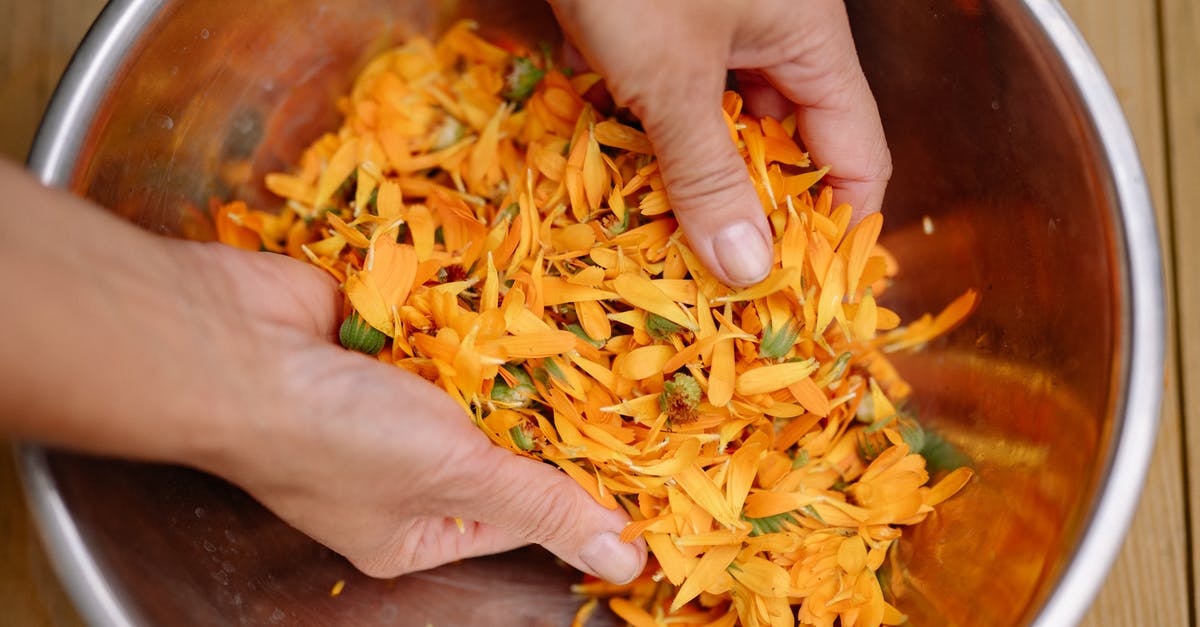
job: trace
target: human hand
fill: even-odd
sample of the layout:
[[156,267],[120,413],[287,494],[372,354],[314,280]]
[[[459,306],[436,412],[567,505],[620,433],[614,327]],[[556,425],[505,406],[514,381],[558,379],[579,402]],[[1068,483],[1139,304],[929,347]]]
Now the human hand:
[[286,521],[341,554],[371,576],[394,576],[469,557],[538,542],[575,567],[613,581],[630,580],[640,572],[646,560],[644,543],[624,544],[616,538],[628,520],[623,511],[606,510],[561,471],[493,446],[454,402],[424,379],[336,345],[342,299],[333,280],[316,268],[280,255],[244,252],[220,245],[169,240],[141,230],[69,194],[44,188],[16,168],[0,161],[0,178],[14,207],[38,207],[37,220],[15,220],[0,232],[0,281],[19,298],[4,313],[7,349],[0,353],[0,434],[90,453],[188,465],[224,477],[243,488]]
[[205,469],[236,482],[290,524],[343,555],[369,576],[392,577],[468,557],[500,552],[531,543],[540,544],[579,569],[616,582],[629,581],[642,571],[646,559],[644,543],[625,544],[616,537],[629,519],[622,511],[604,509],[562,471],[494,446],[446,394],[420,377],[336,345],[341,298],[333,281],[318,270],[282,256],[249,253],[217,246],[182,244],[190,266],[201,269],[213,292],[227,294],[221,306],[245,323],[241,329],[229,329],[256,347],[241,376],[253,377],[263,398],[275,401],[241,418],[223,455],[205,462]]
[[649,3],[638,0],[550,0],[561,25],[591,67],[604,76],[616,103],[630,108],[641,120],[657,154],[671,204],[693,248],[708,267],[729,284],[742,287],[765,278],[772,260],[771,232],[744,165],[731,142],[719,107],[728,69],[737,69],[739,86],[750,113],[783,118],[795,111],[799,134],[816,163],[832,167],[826,179],[834,186],[836,202],[848,202],[855,208],[853,222],[880,208],[892,165],[876,105],[858,62],[842,0],[808,0],[799,3],[787,0],[661,0]]

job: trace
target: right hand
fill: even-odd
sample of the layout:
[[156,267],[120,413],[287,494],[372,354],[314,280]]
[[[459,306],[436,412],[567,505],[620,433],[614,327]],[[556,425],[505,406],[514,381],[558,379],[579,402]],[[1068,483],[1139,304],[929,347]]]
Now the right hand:
[[842,0],[750,0],[734,2],[723,0],[549,0],[569,39],[578,47],[587,63],[603,76],[617,104],[629,107],[641,120],[656,150],[670,202],[695,252],[710,270],[730,285],[745,286],[765,278],[772,260],[772,238],[762,207],[731,141],[719,108],[728,69],[736,69],[748,110],[757,115],[771,115],[780,119],[795,112],[800,136],[817,164],[832,166],[826,180],[834,186],[836,202],[850,203],[855,209],[852,222],[880,209],[892,165],[877,108],[858,61]]

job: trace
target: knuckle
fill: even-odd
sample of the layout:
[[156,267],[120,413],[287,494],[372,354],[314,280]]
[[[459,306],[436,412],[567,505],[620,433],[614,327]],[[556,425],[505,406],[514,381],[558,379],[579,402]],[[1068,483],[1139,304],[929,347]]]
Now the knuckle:
[[520,490],[520,502],[511,504],[521,509],[525,513],[510,531],[522,538],[536,544],[543,545],[557,541],[578,527],[582,517],[578,499],[562,498],[555,490],[543,488],[532,490]]
[[673,207],[677,212],[686,213],[693,211],[718,211],[736,205],[734,198],[743,191],[743,187],[749,184],[749,178],[744,165],[732,159],[712,159],[701,168],[675,168],[669,177],[664,173]]
[[880,141],[876,149],[876,158],[872,161],[876,164],[876,168],[870,179],[885,183],[890,180],[894,172],[894,167],[890,151],[885,141]]
[[435,565],[428,560],[441,553],[428,546],[427,535],[423,526],[415,522],[410,522],[401,526],[385,543],[362,556],[346,556],[358,570],[371,577],[384,579],[397,577],[428,568]]

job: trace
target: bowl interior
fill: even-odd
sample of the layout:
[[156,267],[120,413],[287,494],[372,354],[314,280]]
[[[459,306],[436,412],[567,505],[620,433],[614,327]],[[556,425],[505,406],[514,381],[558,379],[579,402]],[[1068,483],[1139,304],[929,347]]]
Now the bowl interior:
[[[897,365],[917,390],[915,408],[923,420],[973,460],[979,479],[906,536],[891,586],[914,624],[970,625],[1023,623],[1034,616],[1073,554],[1109,465],[1127,341],[1124,283],[1112,177],[1080,98],[1055,51],[1033,18],[1018,3],[960,0],[899,3],[849,2],[859,52],[880,105],[896,166],[888,197],[883,242],[898,258],[903,273],[885,302],[907,319],[941,307],[970,286],[980,291],[981,305],[965,325],[919,352],[895,357]],[[370,53],[416,32],[433,34],[461,16],[475,17],[487,31],[556,44],[560,38],[544,2],[353,0],[264,0],[255,3],[163,1],[104,90],[100,105],[71,169],[70,187],[150,229],[172,235],[203,236],[185,216],[215,197],[242,196],[268,207],[278,202],[257,184],[263,173],[285,167],[311,139],[337,123],[335,100]],[[234,487],[188,470],[49,453],[47,466],[86,545],[126,613],[149,624],[175,624],[181,615],[198,624],[263,624],[295,621],[350,624],[567,624],[579,602],[567,589],[576,576],[536,549],[458,564],[389,582],[366,579],[341,559],[282,524]],[[337,580],[348,581],[336,599],[328,593]]]

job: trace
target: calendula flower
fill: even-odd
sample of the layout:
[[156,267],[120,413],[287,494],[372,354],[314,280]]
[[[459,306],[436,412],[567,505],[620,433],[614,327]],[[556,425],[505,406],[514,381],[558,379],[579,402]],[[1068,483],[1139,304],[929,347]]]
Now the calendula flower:
[[497,446],[556,465],[606,507],[625,509],[633,520],[621,539],[644,538],[653,556],[641,578],[621,587],[590,580],[576,590],[590,597],[575,619],[583,624],[604,596],[613,612],[630,624],[876,625],[902,622],[875,575],[905,525],[914,524],[969,483],[970,469],[953,469],[931,487],[922,448],[926,431],[902,408],[913,392],[886,359],[889,351],[918,347],[958,325],[979,302],[974,290],[907,327],[878,300],[895,270],[895,260],[877,243],[883,218],[872,214],[850,229],[851,207],[833,204],[832,190],[795,140],[795,120],[750,117],[733,91],[722,98],[722,113],[773,229],[777,253],[771,272],[759,285],[731,291],[703,267],[674,218],[651,142],[635,123],[594,110],[582,96],[600,80],[595,74],[565,75],[547,56],[513,45],[496,47],[465,22],[454,25],[435,43],[418,37],[371,60],[341,103],[345,123],[309,146],[291,172],[269,174],[264,184],[281,199],[276,211],[255,210],[236,200],[211,207],[215,235],[230,246],[283,253],[323,268],[342,285],[347,313],[339,335],[343,344],[438,384]]

